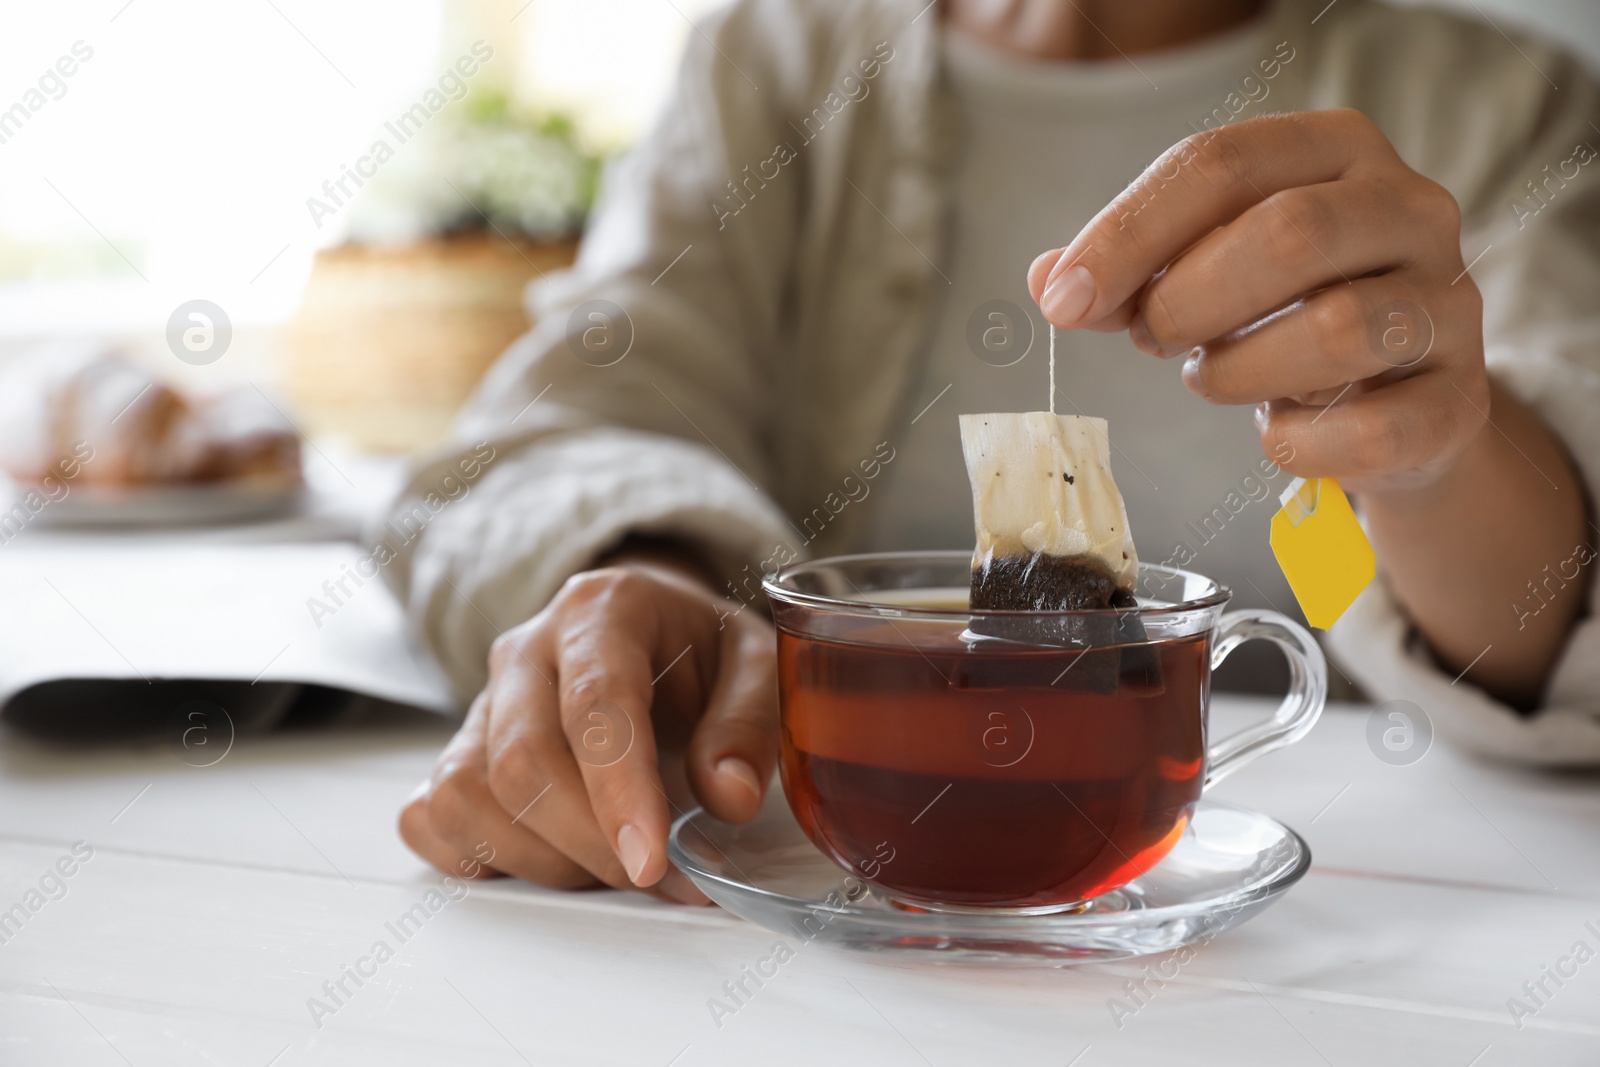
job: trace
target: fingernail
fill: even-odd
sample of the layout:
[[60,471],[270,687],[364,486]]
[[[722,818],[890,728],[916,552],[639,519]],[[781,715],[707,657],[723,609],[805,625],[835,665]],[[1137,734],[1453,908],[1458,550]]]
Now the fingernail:
[[1255,409],[1253,418],[1256,428],[1260,431],[1264,430],[1268,424],[1269,416],[1269,409],[1267,404],[1264,402],[1258,404]]
[[1146,354],[1156,356],[1162,356],[1163,354],[1159,345],[1155,340],[1145,324],[1142,316],[1138,316],[1130,323],[1128,331],[1130,340],[1138,350]]
[[1048,285],[1041,298],[1040,305],[1047,319],[1059,328],[1070,328],[1077,325],[1095,299],[1095,285],[1093,277],[1087,268],[1080,264],[1069,269]]
[[658,884],[658,889],[665,895],[672,899],[685,904],[703,906],[710,904],[710,899],[686,876],[676,868],[670,867]]
[[626,824],[618,831],[616,847],[618,855],[630,880],[638,885],[640,875],[651,855],[651,850],[647,839],[642,831],[632,824]]
[[1194,394],[1210,401],[1211,397],[1205,386],[1200,373],[1200,358],[1197,350],[1187,358],[1182,367],[1182,378],[1186,387]]
[[761,784],[756,772],[748,762],[736,757],[727,757],[718,762],[715,768],[717,774],[731,778],[750,793],[753,799],[759,800],[761,796]]

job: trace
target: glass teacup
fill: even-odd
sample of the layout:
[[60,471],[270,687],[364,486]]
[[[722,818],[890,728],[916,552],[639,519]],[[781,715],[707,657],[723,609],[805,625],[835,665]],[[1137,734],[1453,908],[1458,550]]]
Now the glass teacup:
[[[1004,909],[1035,914],[1077,908],[1154,868],[1181,838],[1203,790],[1253,758],[1296,741],[1313,726],[1326,701],[1326,666],[1310,633],[1274,611],[1221,612],[1232,593],[1210,578],[1164,566],[1141,564],[1136,608],[1067,612],[972,612],[966,607],[972,557],[961,552],[910,552],[839,557],[790,566],[765,583],[778,631],[783,787],[806,836],[826,855],[900,904],[931,910]],[[1270,720],[1207,745],[1210,673],[1238,643],[1264,639],[1282,648],[1291,668],[1291,690]]]

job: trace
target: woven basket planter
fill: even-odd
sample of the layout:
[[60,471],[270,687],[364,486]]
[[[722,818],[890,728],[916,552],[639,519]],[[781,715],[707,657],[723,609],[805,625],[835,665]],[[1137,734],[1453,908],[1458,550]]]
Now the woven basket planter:
[[575,256],[576,242],[510,241],[493,232],[440,238],[402,247],[343,246],[317,254],[302,307],[287,331],[284,382],[310,433],[335,433],[372,452],[409,452],[435,443],[445,435],[452,417],[491,364],[529,325],[521,300],[523,288],[534,277],[568,266]]

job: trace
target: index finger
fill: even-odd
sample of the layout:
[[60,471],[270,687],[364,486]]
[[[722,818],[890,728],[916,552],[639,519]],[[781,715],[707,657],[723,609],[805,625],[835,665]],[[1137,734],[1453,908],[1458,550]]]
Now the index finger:
[[651,886],[668,871],[665,847],[670,822],[665,794],[661,786],[651,716],[655,672],[667,664],[656,665],[660,620],[625,584],[591,605],[590,609],[571,621],[556,640],[561,725],[587,789],[596,821],[634,885]]
[[1394,152],[1377,128],[1361,112],[1345,109],[1258,118],[1192,135],[1170,148],[1109,204],[1061,252],[1046,252],[1029,268],[1029,289],[1048,322],[1060,328],[1123,328],[1128,322],[1130,303],[1147,282],[1198,240],[1255,204],[1287,189],[1355,176],[1370,168],[1372,150]]
[[540,619],[530,631],[503,638],[491,656],[486,749],[488,786],[511,823],[518,823],[609,885],[623,889],[633,883],[617,858],[613,844],[596,821],[588,789],[570,747],[561,719],[556,660],[549,619]]

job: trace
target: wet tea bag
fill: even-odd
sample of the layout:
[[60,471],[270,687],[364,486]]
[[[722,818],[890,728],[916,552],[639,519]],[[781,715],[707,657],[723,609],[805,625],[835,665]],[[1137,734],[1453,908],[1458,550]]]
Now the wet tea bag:
[[[977,540],[968,602],[973,610],[1050,612],[1102,608],[1133,608],[1138,562],[1122,498],[1110,472],[1107,422],[1098,418],[1031,412],[960,415],[962,445],[973,494]],[[1119,674],[1133,666],[1114,646],[1145,640],[1136,616],[1068,617],[1050,616],[976,620],[972,629],[981,635],[1031,643],[1092,649],[1072,671],[1074,687],[1106,692],[1115,688]]]
[[1121,496],[1109,469],[1107,425],[1104,419],[1032,412],[960,415],[963,450],[973,494],[977,533],[971,607],[998,610],[1060,610],[1132,605],[1131,593],[1137,578],[1137,558]]

